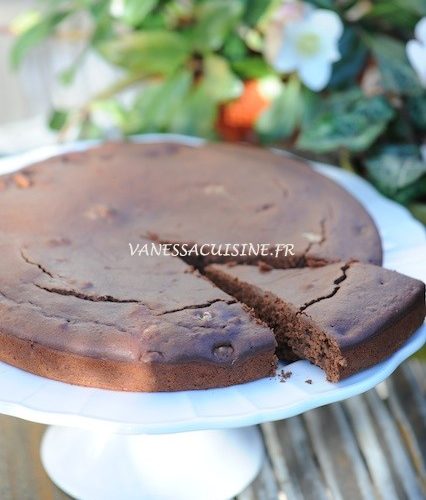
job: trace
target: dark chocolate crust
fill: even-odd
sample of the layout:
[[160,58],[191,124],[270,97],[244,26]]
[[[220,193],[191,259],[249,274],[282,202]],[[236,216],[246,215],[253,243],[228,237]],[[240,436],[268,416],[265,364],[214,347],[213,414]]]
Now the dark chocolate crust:
[[271,352],[258,352],[234,364],[219,364],[206,361],[171,363],[140,363],[78,355],[70,352],[53,349],[36,343],[0,333],[1,357],[3,361],[32,373],[51,379],[83,386],[125,391],[152,392],[204,389],[222,387],[244,383],[261,378],[275,375],[276,358]]
[[[248,308],[220,289],[182,260],[170,256],[130,257],[129,242],[142,244],[151,240],[181,243],[242,243],[295,244],[295,256],[268,259],[277,268],[323,265],[353,259],[380,265],[382,255],[379,235],[369,215],[348,193],[301,162],[251,147],[220,145],[208,145],[198,148],[166,143],[141,145],[120,143],[103,145],[84,152],[59,156],[4,177],[0,189],[0,359],[37,374],[71,383],[120,390],[167,391],[216,387],[245,382],[273,374],[276,340],[270,328],[256,318]],[[206,258],[201,264],[205,265],[221,258]]]
[[331,264],[323,267],[286,270],[275,269],[265,273],[253,266],[243,266],[209,265],[206,270],[207,276],[225,291],[252,307],[260,318],[274,328],[278,344],[278,352],[283,359],[307,358],[325,370],[329,380],[335,382],[386,359],[401,346],[424,321],[425,313],[425,286],[423,282],[377,266],[355,262]]

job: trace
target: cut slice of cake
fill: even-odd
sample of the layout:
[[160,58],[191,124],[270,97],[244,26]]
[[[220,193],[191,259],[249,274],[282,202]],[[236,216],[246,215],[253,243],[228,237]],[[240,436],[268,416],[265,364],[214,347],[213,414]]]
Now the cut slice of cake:
[[324,267],[283,270],[273,269],[266,272],[261,268],[245,265],[231,266],[215,264],[206,268],[206,275],[225,291],[254,309],[255,313],[273,329],[278,343],[278,355],[281,359],[292,360],[299,358],[306,359],[325,370],[328,380],[335,382],[383,360],[397,350],[423,322],[425,315],[425,286],[422,282],[377,266],[353,262],[332,264]]

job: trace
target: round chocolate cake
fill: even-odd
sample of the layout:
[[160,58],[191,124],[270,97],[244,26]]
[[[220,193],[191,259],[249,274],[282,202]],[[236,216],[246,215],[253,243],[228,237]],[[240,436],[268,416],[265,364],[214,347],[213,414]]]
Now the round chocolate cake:
[[[129,391],[168,391],[209,388],[236,384],[275,374],[277,356],[284,359],[306,358],[324,368],[330,380],[336,381],[391,355],[424,319],[424,284],[381,268],[381,242],[370,216],[348,193],[301,162],[254,148],[223,145],[192,147],[168,143],[137,144],[119,143],[56,157],[0,179],[0,360],[49,378],[82,385]],[[267,244],[272,251],[261,256],[242,253],[231,256],[212,252],[202,256],[180,252],[187,246]],[[148,254],[146,249],[162,246],[180,251]],[[292,251],[276,253],[281,244]]]

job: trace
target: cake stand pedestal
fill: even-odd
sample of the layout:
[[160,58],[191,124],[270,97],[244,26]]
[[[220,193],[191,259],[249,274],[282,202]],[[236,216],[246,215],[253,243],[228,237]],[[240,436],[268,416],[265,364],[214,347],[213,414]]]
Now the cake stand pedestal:
[[237,429],[198,431],[159,435],[123,435],[53,426],[45,432],[41,448],[42,462],[50,478],[63,490],[74,498],[91,500],[144,499],[168,499],[172,500],[227,499],[242,491],[257,475],[263,460],[263,446],[259,430],[254,426]]
[[[285,368],[293,374],[283,384],[278,376],[227,388],[171,393],[127,393],[80,387],[49,380],[0,362],[0,413],[50,425],[43,439],[41,450],[42,461],[52,480],[71,496],[83,500],[130,500],[143,498],[149,500],[223,500],[235,496],[249,484],[261,467],[263,456],[262,440],[255,424],[292,417],[316,407],[345,399],[367,391],[385,379],[406,359],[423,346],[426,340],[426,325],[422,326],[401,348],[388,359],[337,384],[327,383],[323,371],[305,361],[296,361]],[[369,184],[353,174],[331,167],[315,164],[314,168],[339,183],[361,201],[377,223],[383,242],[385,266],[426,281],[426,267],[423,260],[426,250],[424,229],[405,209],[379,195]],[[76,145],[56,146],[0,160],[0,174],[17,170],[28,164],[62,152],[88,148],[91,144],[81,143]],[[138,141],[175,141],[196,147],[203,142],[197,139],[166,135],[150,135],[134,139]]]

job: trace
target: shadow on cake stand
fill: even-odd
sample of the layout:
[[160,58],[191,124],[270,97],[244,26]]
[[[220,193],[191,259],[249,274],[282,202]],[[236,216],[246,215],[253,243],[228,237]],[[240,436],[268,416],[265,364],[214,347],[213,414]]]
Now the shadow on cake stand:
[[[426,341],[426,325],[422,326],[402,348],[386,361],[336,384],[328,383],[320,369],[305,361],[296,361],[285,368],[293,374],[283,384],[278,376],[228,388],[170,393],[125,393],[75,386],[39,377],[0,362],[0,413],[50,425],[42,441],[41,454],[43,463],[51,479],[61,488],[75,498],[87,500],[145,499],[152,500],[225,500],[240,492],[254,479],[262,464],[264,451],[260,434],[255,424],[291,417],[316,407],[345,399],[369,390],[389,376],[404,360],[423,346]],[[426,250],[424,229],[405,209],[379,195],[370,185],[353,174],[331,167],[315,164],[314,168],[339,183],[361,201],[376,222],[383,240],[385,266],[426,281],[424,261]],[[17,170],[28,164],[62,152],[85,149],[94,143],[80,143],[72,145],[49,147],[0,160],[0,174]],[[166,135],[149,135],[133,139],[142,142],[169,140],[195,146],[203,143],[199,139]]]

